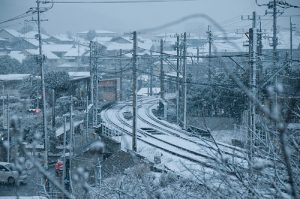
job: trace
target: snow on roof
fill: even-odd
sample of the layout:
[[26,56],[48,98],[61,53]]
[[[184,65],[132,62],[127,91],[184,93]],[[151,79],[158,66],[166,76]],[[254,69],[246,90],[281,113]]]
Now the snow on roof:
[[[146,50],[142,49],[142,51],[138,52],[137,51],[137,55],[150,55],[151,54],[150,50]],[[140,49],[139,48],[139,50],[140,50]]]
[[57,67],[61,67],[65,68],[70,67],[74,67],[78,66],[78,63],[69,63],[68,62],[55,66]]
[[61,41],[71,41],[69,42],[74,41],[74,38],[71,38],[66,34],[57,34],[53,36],[51,36]]
[[[171,72],[165,73],[166,76],[175,77],[177,77],[177,73],[175,71]],[[179,78],[180,78],[184,77],[180,74],[179,73]]]
[[101,43],[102,42],[107,42],[112,41],[110,40],[114,37],[96,37],[91,41],[96,41]]
[[[56,130],[56,137],[57,137],[63,134],[64,132],[64,127],[62,126],[60,127]],[[79,121],[74,121],[73,125],[75,126],[73,127],[76,127],[83,123],[84,121],[85,120],[81,120]],[[66,131],[69,131],[70,127],[70,125],[68,122],[66,125]]]
[[175,51],[162,51],[166,54],[171,55],[177,55],[177,52]]
[[35,46],[38,46],[39,45],[39,41],[37,39],[31,38],[23,38],[24,40]]
[[107,47],[107,50],[121,50],[119,49],[126,50],[131,50],[132,48],[132,44],[130,43],[124,43],[120,44],[122,43],[111,42],[107,42],[103,45]]
[[[29,31],[31,32],[24,33],[22,36],[22,37],[32,39],[36,39],[37,40],[38,39],[37,34],[38,36],[38,32],[36,31]],[[43,39],[47,39],[50,37],[48,35],[41,33],[41,38]]]
[[[48,59],[61,59],[56,55],[53,53],[65,53],[72,49],[73,45],[69,44],[46,44],[44,45],[43,46],[43,54],[45,54]],[[38,50],[36,49],[26,49],[27,52],[31,54],[38,54]]]
[[66,52],[70,50],[73,46],[72,44],[45,44],[47,45],[43,45],[43,50],[47,51],[56,52]]
[[31,74],[3,74],[1,75],[0,76],[0,81],[19,81],[27,78],[31,76]]
[[[137,95],[142,96],[147,96],[149,91],[150,94],[150,88],[146,88],[144,87],[140,89],[137,93]],[[159,94],[160,92],[160,88],[159,87],[156,87],[152,88],[153,95],[154,94]]]
[[120,36],[115,36],[117,37],[113,37],[111,40],[112,42],[123,43],[132,43],[131,40],[131,39]]
[[86,71],[82,72],[68,72],[68,73],[71,78],[86,77],[90,77],[90,72],[84,72]]
[[23,35],[17,31],[13,29],[1,29],[7,32],[15,37],[20,37]]
[[5,39],[1,37],[0,36],[0,41],[6,41],[6,39]]
[[64,57],[73,57],[82,56],[90,49],[87,47],[79,46],[79,48],[77,44],[77,46],[75,46],[68,50],[66,54],[65,53]]
[[[43,48],[43,53],[46,57],[48,59],[60,59],[60,58],[50,51],[48,51],[44,49]],[[25,51],[32,55],[38,55],[39,53],[38,49],[26,49]]]
[[16,59],[17,60],[21,63],[26,57],[23,52],[19,51],[11,51],[8,55],[12,58]]
[[[96,33],[101,34],[110,33],[115,34],[116,32],[105,30],[95,30]],[[90,31],[81,31],[83,32],[79,32],[79,34],[86,34]]]
[[149,79],[149,75],[139,75],[137,79],[140,80],[144,81],[148,81]]

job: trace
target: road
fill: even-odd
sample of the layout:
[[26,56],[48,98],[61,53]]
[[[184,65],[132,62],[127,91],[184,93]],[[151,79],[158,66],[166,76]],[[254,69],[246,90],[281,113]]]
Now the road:
[[37,172],[35,168],[30,168],[32,169],[27,170],[28,176],[26,183],[27,184],[22,184],[18,186],[16,185],[0,184],[0,196],[18,196],[16,195],[23,196],[37,196],[42,194],[43,196],[42,178],[41,174],[38,172]]

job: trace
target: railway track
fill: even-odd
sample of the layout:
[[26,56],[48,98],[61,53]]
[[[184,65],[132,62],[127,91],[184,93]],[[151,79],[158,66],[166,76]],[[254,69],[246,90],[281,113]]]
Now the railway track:
[[[208,163],[208,160],[212,161],[216,161],[216,159],[213,154],[206,154],[197,152],[183,147],[173,143],[171,143],[158,137],[151,134],[146,131],[139,129],[138,128],[138,133],[141,133],[137,137],[138,140],[146,144],[159,149],[175,156],[182,158],[209,168],[213,168],[213,166],[212,165]],[[114,108],[118,108],[118,110],[113,112],[115,112],[114,117],[123,125],[118,124],[109,117],[107,113],[111,107],[106,108],[103,112],[102,116],[105,121],[110,123],[114,128],[119,130],[125,133],[130,136],[132,136],[131,130],[129,130],[133,127],[128,123],[129,122],[120,116],[122,111],[122,109],[126,107],[126,105],[125,105],[120,106],[119,104],[119,107],[115,106]],[[148,125],[152,125],[151,123],[145,122],[145,120],[139,116],[140,121],[141,119],[144,123],[148,123]],[[192,140],[184,140],[189,142]],[[202,147],[206,147],[208,146],[202,145]],[[204,161],[199,159],[205,159]],[[177,136],[178,138],[178,135],[174,135]],[[170,134],[173,135],[175,134]]]
[[[188,160],[192,162],[197,163],[203,166],[211,168],[213,167],[206,162],[180,153],[176,152],[172,150],[168,147],[163,147],[159,144],[155,144],[152,142],[148,141],[140,136],[137,136],[137,139],[142,142],[146,144],[159,149],[166,152],[181,158]],[[124,128],[121,127],[113,121],[107,116],[107,110],[110,108],[108,108],[104,110],[102,115],[106,121],[110,123],[112,125],[117,129],[121,131],[130,136],[132,136],[132,134],[130,131],[123,127]],[[119,112],[116,114],[115,115],[123,125],[131,129],[131,126],[121,118],[120,119]],[[147,133],[139,131],[137,131],[146,137],[150,137]],[[176,148],[180,149],[177,147],[176,147]],[[206,158],[206,156],[203,157]],[[176,146],[171,146],[174,147]]]
[[[216,143],[220,149],[222,153],[229,155],[233,155],[239,158],[243,158],[244,160],[243,154],[245,153],[243,150],[236,147],[232,147],[218,142],[215,143],[211,140],[206,139],[202,138],[198,141],[195,141],[189,138],[182,136],[184,135],[191,136],[189,133],[181,129],[174,127],[166,122],[163,122],[158,119],[150,113],[150,112],[155,104],[154,104],[152,105],[151,105],[147,108],[145,108],[145,113],[148,118],[150,118],[150,120],[148,120],[142,117],[138,114],[138,118],[145,123],[149,124],[149,125],[158,129],[162,129],[159,131],[170,133],[168,134],[173,135],[179,137],[184,140],[195,144],[199,146],[209,148],[209,149],[217,152],[218,148],[216,147]],[[148,104],[152,102],[158,100],[151,100],[147,101],[147,105]],[[159,126],[156,124],[155,123],[159,123]],[[143,105],[139,105],[140,108]],[[151,120],[155,122],[150,122]],[[230,152],[233,151],[234,153]]]

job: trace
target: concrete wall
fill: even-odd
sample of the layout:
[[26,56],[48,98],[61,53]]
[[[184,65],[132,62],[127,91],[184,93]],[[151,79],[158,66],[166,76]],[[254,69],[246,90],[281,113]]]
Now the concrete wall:
[[121,143],[118,142],[106,136],[102,135],[100,135],[101,139],[105,144],[105,151],[107,152],[114,153],[121,150]]

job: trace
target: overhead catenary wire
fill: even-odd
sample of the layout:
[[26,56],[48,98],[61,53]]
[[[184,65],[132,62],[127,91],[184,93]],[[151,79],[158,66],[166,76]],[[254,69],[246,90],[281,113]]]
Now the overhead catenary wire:
[[6,23],[14,21],[28,17],[33,15],[33,13],[30,13],[26,12],[21,14],[6,20],[0,22],[0,25]]
[[[129,4],[134,3],[132,4],[150,3],[157,3],[174,2],[183,2],[198,1],[196,0],[126,0],[122,1],[118,0],[119,1],[51,1],[55,4]],[[44,3],[51,3],[48,1],[44,1]]]

